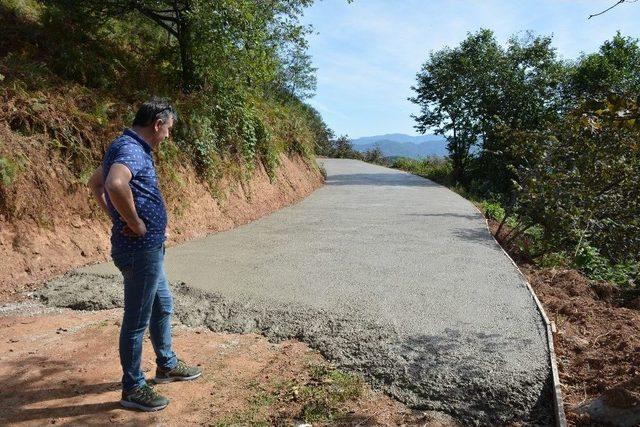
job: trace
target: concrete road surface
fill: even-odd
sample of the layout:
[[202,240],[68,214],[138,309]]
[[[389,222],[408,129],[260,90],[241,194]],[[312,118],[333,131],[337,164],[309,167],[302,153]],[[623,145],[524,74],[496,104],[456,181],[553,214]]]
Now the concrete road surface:
[[[518,420],[530,423],[551,423],[548,382],[550,373],[543,321],[519,273],[490,236],[483,219],[471,203],[451,191],[428,180],[399,171],[352,160],[322,159],[328,175],[326,185],[298,204],[241,227],[167,249],[166,268],[170,280],[215,294],[211,297],[183,289],[177,291],[177,315],[184,320],[233,331],[257,331],[275,339],[294,337],[308,342],[345,369],[361,372],[370,382],[414,407],[445,412],[454,415],[463,423],[499,423]],[[110,263],[82,269],[84,273],[117,273]]]

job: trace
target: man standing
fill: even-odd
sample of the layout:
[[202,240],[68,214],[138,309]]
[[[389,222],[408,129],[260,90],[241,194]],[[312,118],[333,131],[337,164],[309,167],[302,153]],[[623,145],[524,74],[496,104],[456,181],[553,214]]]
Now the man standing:
[[178,359],[172,349],[171,328],[172,298],[163,267],[165,234],[167,222],[166,208],[158,184],[158,180],[152,154],[168,136],[177,114],[170,104],[162,100],[154,98],[142,105],[136,114],[132,127],[111,143],[105,155],[102,166],[97,169],[90,180],[89,185],[100,206],[110,215],[113,223],[111,240],[113,261],[124,277],[124,296],[125,304],[119,344],[120,359],[123,371],[121,406],[149,411],[162,410],[170,401],[156,392],[146,381],[141,368],[141,359],[143,336],[148,326],[157,364],[155,383],[161,383],[196,379],[202,374],[201,369],[187,366],[184,362]]

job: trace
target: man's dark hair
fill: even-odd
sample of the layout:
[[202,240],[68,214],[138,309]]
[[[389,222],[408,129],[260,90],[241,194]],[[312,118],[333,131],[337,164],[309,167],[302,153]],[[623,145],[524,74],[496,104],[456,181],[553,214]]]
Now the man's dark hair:
[[154,121],[159,119],[166,123],[171,116],[175,121],[177,118],[177,114],[169,102],[163,99],[154,97],[142,104],[142,105],[137,112],[133,122],[132,126],[142,126],[142,127],[151,125]]

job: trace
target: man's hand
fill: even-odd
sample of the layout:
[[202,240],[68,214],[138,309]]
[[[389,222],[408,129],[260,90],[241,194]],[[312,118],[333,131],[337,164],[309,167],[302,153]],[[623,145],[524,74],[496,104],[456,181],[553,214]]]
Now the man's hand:
[[130,223],[126,223],[123,230],[123,234],[128,237],[133,237],[133,238],[145,236],[144,235],[147,231],[145,223],[138,217],[137,220]]

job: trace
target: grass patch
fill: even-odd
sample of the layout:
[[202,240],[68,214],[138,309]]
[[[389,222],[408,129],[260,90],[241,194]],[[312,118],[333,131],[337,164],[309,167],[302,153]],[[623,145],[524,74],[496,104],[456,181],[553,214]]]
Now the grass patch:
[[431,180],[445,186],[454,187],[454,183],[452,179],[452,171],[453,171],[451,163],[448,159],[437,157],[428,157],[422,160],[418,160],[407,158],[399,158],[393,161],[391,165],[392,168],[399,169]]
[[0,156],[0,183],[5,187],[9,187],[16,179],[21,171],[23,171],[26,166],[26,162],[24,158],[20,157],[16,159],[8,158],[10,157]]
[[297,397],[303,404],[300,414],[301,419],[309,423],[334,421],[342,416],[341,406],[349,400],[358,398],[362,393],[364,382],[359,376],[342,372],[331,365],[310,365],[309,370],[311,377],[309,383],[299,389]]
[[276,380],[266,385],[262,385],[256,382],[251,383],[248,387],[256,391],[247,400],[247,404],[244,409],[219,421],[215,425],[221,427],[235,425],[289,425],[296,422],[313,423],[328,423],[335,422],[345,417],[347,412],[345,408],[348,403],[357,399],[361,396],[364,389],[364,382],[361,377],[343,372],[328,364],[310,363],[300,380]]

